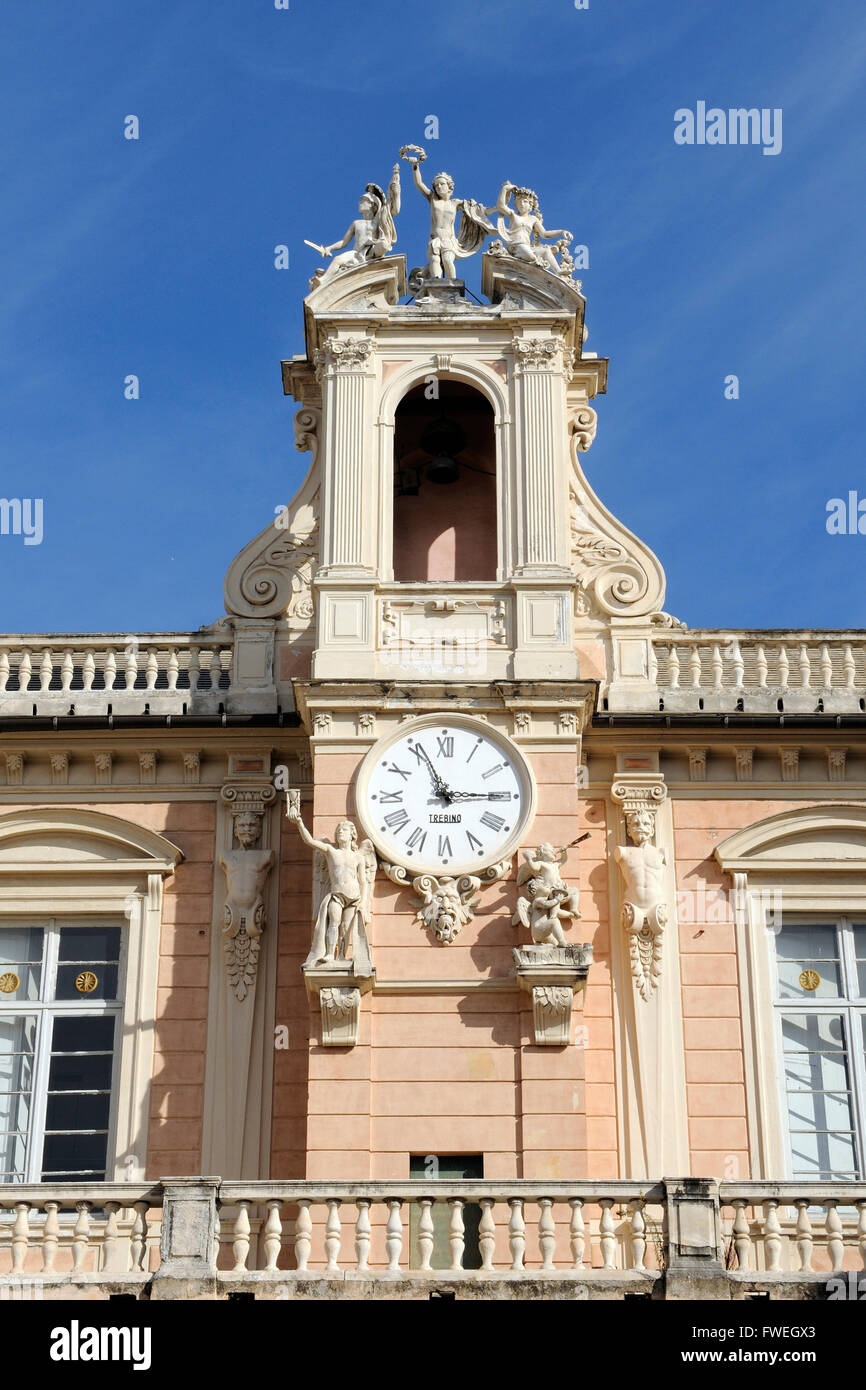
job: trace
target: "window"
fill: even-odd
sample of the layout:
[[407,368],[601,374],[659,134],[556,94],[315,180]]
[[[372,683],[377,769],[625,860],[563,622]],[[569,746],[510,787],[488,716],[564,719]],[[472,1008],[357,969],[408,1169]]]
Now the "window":
[[41,923],[0,924],[0,1183],[105,1181],[107,1172],[122,989],[121,926],[110,923],[69,924],[52,919]]
[[834,920],[800,922],[787,920],[776,941],[778,1031],[793,1177],[817,1180],[861,1180],[866,1172],[866,923],[843,916]]
[[[410,1179],[427,1184],[427,1190],[420,1195],[436,1198],[435,1185],[443,1181],[483,1180],[483,1157],[479,1155],[410,1156]],[[434,1269],[448,1269],[452,1265],[449,1238],[451,1213],[446,1201],[439,1200],[431,1209],[434,1241],[430,1267]],[[479,1236],[481,1209],[477,1203],[466,1203],[463,1208],[464,1236],[464,1250],[462,1264],[463,1269],[477,1269],[481,1267]],[[420,1230],[421,1204],[413,1201],[410,1208],[410,1268],[418,1268],[421,1263]]]

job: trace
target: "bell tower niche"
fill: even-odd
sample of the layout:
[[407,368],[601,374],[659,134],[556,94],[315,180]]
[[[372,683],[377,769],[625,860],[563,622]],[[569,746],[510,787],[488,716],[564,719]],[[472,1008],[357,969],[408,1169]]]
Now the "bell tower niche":
[[458,381],[433,378],[428,384],[413,387],[398,405],[395,415],[394,452],[394,521],[393,552],[394,582],[401,583],[472,581],[494,583],[498,576],[496,456],[494,408],[479,390]]

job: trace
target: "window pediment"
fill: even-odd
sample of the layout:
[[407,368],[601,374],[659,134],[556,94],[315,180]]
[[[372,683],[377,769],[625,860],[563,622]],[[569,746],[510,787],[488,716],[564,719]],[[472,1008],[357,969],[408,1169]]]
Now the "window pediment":
[[183,856],[181,850],[157,833],[112,815],[73,808],[54,808],[48,807],[13,813],[0,817],[0,867],[20,869],[29,865],[39,866],[42,871],[92,867],[97,864],[135,865],[150,872],[172,873]]
[[736,832],[715,848],[715,859],[727,873],[746,872],[751,876],[757,874],[843,872],[866,873],[866,807],[855,804],[830,804],[783,812]]

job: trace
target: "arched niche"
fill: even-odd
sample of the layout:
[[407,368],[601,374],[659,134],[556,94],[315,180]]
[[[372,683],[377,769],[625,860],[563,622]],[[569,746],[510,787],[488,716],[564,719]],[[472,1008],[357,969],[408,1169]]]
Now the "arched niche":
[[430,378],[414,386],[401,399],[394,414],[394,577],[396,582],[495,582],[497,571],[497,484],[495,412],[486,395],[469,383],[455,379]]

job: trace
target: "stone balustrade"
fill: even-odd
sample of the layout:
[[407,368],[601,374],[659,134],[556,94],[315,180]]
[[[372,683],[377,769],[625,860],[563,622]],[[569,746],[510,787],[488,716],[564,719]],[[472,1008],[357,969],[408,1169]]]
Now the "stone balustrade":
[[679,630],[666,628],[645,639],[631,634],[613,637],[613,676],[603,693],[599,708],[614,713],[662,711],[672,714],[722,713],[727,714],[858,714],[866,711],[866,643],[863,632],[829,631],[769,631]]
[[107,715],[216,713],[232,680],[234,634],[228,631],[215,637],[204,634],[167,634],[6,637],[0,639],[0,717],[25,716]]
[[768,1183],[681,1179],[655,1183],[619,1181],[242,1182],[205,1178],[169,1178],[156,1183],[12,1186],[0,1188],[0,1299],[102,1297],[123,1292],[158,1298],[220,1298],[238,1294],[269,1299],[295,1296],[417,1298],[441,1295],[478,1298],[744,1298],[758,1292],[781,1298],[821,1298],[844,1277],[866,1284],[866,1183]]

